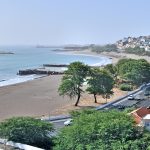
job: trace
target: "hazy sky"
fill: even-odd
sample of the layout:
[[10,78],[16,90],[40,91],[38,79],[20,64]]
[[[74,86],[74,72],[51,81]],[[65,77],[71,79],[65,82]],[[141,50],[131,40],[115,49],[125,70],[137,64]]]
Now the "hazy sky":
[[0,45],[12,45],[21,44],[25,45],[36,44],[59,45],[62,44],[87,44],[94,43],[98,44],[109,43],[114,42],[119,39],[127,36],[131,36],[150,35],[150,0],[0,0]]

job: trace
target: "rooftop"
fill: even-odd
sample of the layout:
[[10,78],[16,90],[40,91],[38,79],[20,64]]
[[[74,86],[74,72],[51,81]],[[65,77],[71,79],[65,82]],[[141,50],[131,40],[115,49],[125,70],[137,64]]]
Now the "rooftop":
[[149,115],[150,117],[150,109],[149,109],[146,107],[142,107],[140,108],[139,108],[131,112],[130,114],[133,116],[136,123],[139,124],[146,115]]
[[150,109],[147,109],[147,107],[142,107],[140,108],[139,108],[131,112],[131,114],[135,114],[140,117],[143,118],[144,117],[148,114],[150,114]]

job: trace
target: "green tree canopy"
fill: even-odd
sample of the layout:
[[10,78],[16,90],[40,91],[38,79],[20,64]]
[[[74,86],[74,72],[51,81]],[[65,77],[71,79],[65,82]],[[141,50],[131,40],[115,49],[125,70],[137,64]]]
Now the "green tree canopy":
[[97,103],[96,95],[101,95],[105,98],[107,99],[112,93],[113,95],[112,87],[113,89],[114,81],[112,77],[111,77],[107,71],[98,69],[91,69],[91,76],[88,80],[88,82],[89,88],[88,86],[87,90],[89,93],[94,95],[95,103]]
[[79,102],[81,95],[82,91],[83,93],[82,87],[87,75],[88,75],[88,71],[90,70],[89,66],[86,65],[80,62],[75,62],[71,63],[68,67],[68,69],[69,70],[65,71],[65,74],[63,78],[60,86],[58,90],[60,95],[66,95],[70,97],[71,98],[73,98],[77,96],[77,100],[75,104],[75,106],[77,106]]
[[74,114],[73,123],[72,125],[63,129],[57,138],[56,142],[56,146],[54,150],[104,150],[146,150],[149,145],[150,147],[150,135],[149,133],[141,132],[137,126],[135,126],[134,122],[132,117],[130,116],[125,112],[120,112],[112,110],[110,111],[84,111],[80,113],[79,112]]
[[109,72],[112,77],[116,80],[117,79],[117,75],[118,75],[116,66],[112,64],[108,64],[103,68],[108,72]]
[[40,147],[46,149],[50,149],[52,144],[52,142],[50,136],[48,136],[48,133],[54,131],[52,124],[47,122],[44,122],[40,120],[29,117],[16,117],[4,121],[0,123],[0,137],[2,138],[6,138],[10,141],[19,142],[19,143],[28,144],[34,146]]
[[150,65],[146,60],[142,59],[138,60],[132,59],[123,59],[119,61],[116,66],[118,70],[119,76],[123,78],[136,85],[140,85],[145,82],[146,82],[146,83],[150,81]]
[[135,48],[130,47],[125,49],[125,52],[130,53],[136,54],[139,55],[145,55],[146,53],[145,52],[145,48],[141,48],[138,46],[134,47]]
[[97,53],[106,52],[104,51],[108,52],[115,51],[115,53],[118,49],[116,45],[114,44],[107,44],[105,45],[92,45],[91,48],[92,51]]

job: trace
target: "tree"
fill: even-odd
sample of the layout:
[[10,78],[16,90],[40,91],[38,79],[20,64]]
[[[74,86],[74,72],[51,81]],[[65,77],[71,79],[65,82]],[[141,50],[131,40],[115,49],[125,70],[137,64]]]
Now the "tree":
[[88,80],[88,82],[89,88],[88,86],[87,90],[89,93],[94,95],[95,103],[97,103],[96,95],[101,95],[105,98],[108,98],[112,93],[113,95],[112,89],[114,84],[114,80],[113,79],[109,74],[109,73],[104,70],[96,69],[92,69],[91,72],[91,76]]
[[67,127],[64,128],[59,134],[56,140],[56,147],[54,147],[54,150],[87,150],[146,150],[150,144],[150,134],[145,132],[146,131],[141,132],[137,126],[135,126],[133,118],[130,116],[125,112],[121,112],[113,110],[107,111],[96,111],[92,110],[94,111],[83,111],[76,113],[76,116],[74,113],[73,123],[71,126]]
[[117,66],[118,70],[119,76],[124,79],[137,86],[141,85],[142,83],[146,82],[146,83],[150,81],[150,65],[146,60],[142,59],[138,60],[132,59],[123,59],[119,61],[116,66]]
[[77,106],[79,102],[82,92],[83,92],[82,87],[87,75],[88,75],[88,72],[90,68],[86,65],[80,62],[75,62],[71,63],[68,67],[68,69],[69,70],[65,71],[65,74],[63,78],[62,79],[61,85],[60,85],[58,90],[60,95],[66,95],[70,97],[71,98],[73,98],[77,96],[77,100],[75,104],[75,106]]
[[110,74],[115,80],[116,82],[117,78],[118,74],[117,75],[117,70],[116,66],[115,66],[112,64],[107,64],[104,68],[106,71],[110,73]]
[[116,45],[114,44],[107,44],[105,45],[93,45],[90,47],[92,51],[97,53],[106,52],[104,51],[108,52],[115,51],[116,52],[118,50]]
[[125,49],[125,52],[139,55],[145,55],[146,53],[145,52],[145,48],[141,48],[138,46],[137,46],[133,48],[131,47],[129,47]]
[[48,133],[54,131],[52,124],[47,122],[44,122],[40,120],[29,117],[16,117],[4,121],[0,123],[0,137],[2,138],[6,138],[10,141],[12,141],[27,144],[34,146],[40,147],[46,149],[50,149],[53,144],[51,139],[49,135],[48,137]]

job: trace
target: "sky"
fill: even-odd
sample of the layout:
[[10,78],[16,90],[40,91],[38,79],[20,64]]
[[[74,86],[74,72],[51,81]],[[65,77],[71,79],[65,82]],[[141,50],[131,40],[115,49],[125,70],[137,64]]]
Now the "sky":
[[150,4],[150,0],[0,0],[0,45],[35,45],[39,44],[44,45],[53,45],[76,44],[100,44],[113,43],[120,39],[130,36],[150,35],[150,13],[149,8]]

